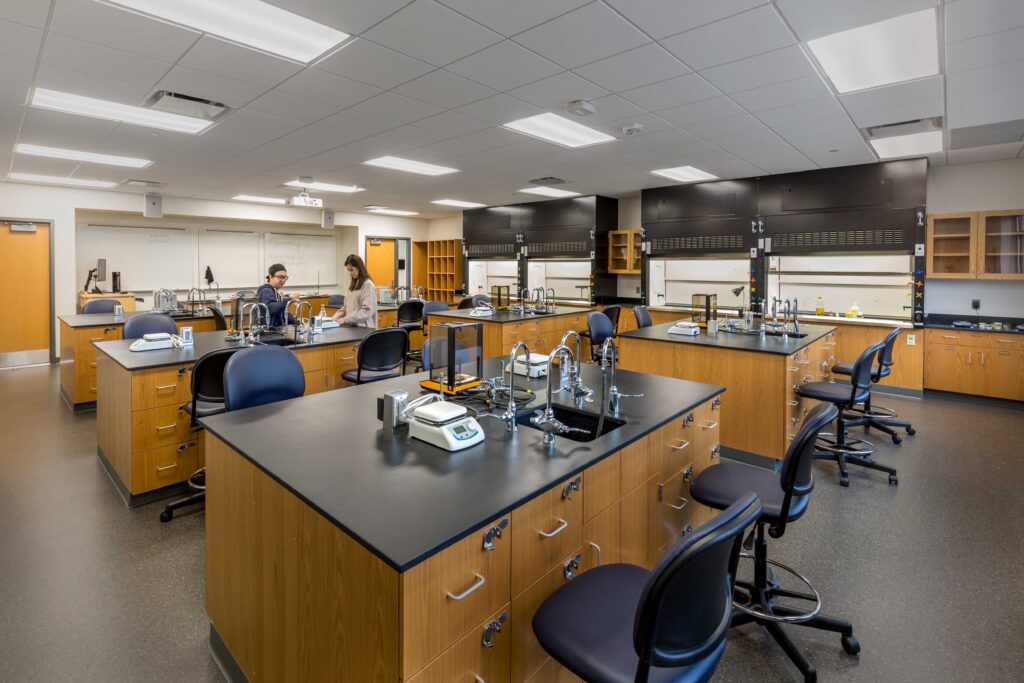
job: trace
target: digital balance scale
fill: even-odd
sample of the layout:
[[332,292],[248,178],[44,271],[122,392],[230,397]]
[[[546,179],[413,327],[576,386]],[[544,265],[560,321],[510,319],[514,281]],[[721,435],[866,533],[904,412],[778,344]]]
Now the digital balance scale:
[[484,440],[484,434],[478,422],[469,415],[466,407],[456,403],[445,401],[439,401],[421,406],[414,410],[408,422],[410,437],[416,438],[449,451],[458,451],[474,445]]
[[676,334],[681,335],[696,336],[700,334],[700,328],[699,324],[690,320],[684,320],[676,322],[668,331],[668,334]]
[[[528,359],[524,360],[523,355],[517,355],[514,367],[514,371],[517,375],[524,376],[534,379],[546,377],[549,369],[549,356],[546,354],[530,352]],[[508,366],[507,362],[503,364],[503,371],[507,372]]]

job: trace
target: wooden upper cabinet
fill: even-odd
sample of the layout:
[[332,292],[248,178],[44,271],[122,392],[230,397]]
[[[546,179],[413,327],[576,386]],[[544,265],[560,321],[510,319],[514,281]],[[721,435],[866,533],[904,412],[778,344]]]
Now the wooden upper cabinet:
[[981,212],[978,216],[978,246],[977,269],[978,277],[986,279],[1024,279],[1024,210]]
[[608,260],[608,272],[615,274],[641,274],[641,236],[639,230],[616,230],[608,232],[608,243],[609,247]]
[[935,214],[928,217],[927,273],[929,278],[977,278],[977,231],[978,213],[956,213],[954,214]]

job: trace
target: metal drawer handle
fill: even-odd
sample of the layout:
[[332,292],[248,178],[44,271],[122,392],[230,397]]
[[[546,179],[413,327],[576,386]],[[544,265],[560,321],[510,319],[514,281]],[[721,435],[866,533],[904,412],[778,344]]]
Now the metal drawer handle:
[[175,424],[166,425],[162,426],[158,426],[156,427],[156,431],[161,431],[171,429],[173,429],[177,427],[177,426],[176,422]]
[[97,367],[97,363],[95,362],[91,362],[90,364],[89,362],[89,366],[94,368]]
[[943,335],[943,338],[946,339],[954,340],[957,339],[957,336],[953,335]]
[[670,444],[670,448],[674,450],[683,450],[689,446],[691,442],[681,439],[676,440],[676,445]]
[[456,595],[449,592],[445,592],[448,598],[455,601],[461,601],[473,593],[485,584],[485,578],[478,573],[474,573],[476,580],[473,585],[460,594]]
[[687,503],[688,503],[688,499],[680,496],[675,497],[682,502],[680,505],[674,505],[666,503],[667,506],[675,510],[681,510],[686,507]]
[[354,356],[351,356],[347,357],[341,357],[341,360],[346,361],[350,360],[354,360],[355,357]]
[[173,389],[177,388],[178,384],[173,384],[169,385],[155,386],[155,390],[159,391],[164,390]]
[[195,442],[186,442],[188,443],[183,443],[178,446],[177,452],[180,453],[184,452],[186,449],[196,446]]
[[706,422],[701,425],[703,429],[711,430],[716,428],[719,426],[719,422],[711,421],[710,422]]
[[797,406],[799,405],[799,401],[797,400],[789,400],[791,401],[787,401],[787,404],[791,406]]
[[798,372],[799,370],[799,368],[794,366],[795,367],[790,367],[787,369],[791,372]]
[[814,377],[810,375],[806,375],[801,378],[804,383],[808,383],[813,381]]
[[804,359],[806,360],[797,360],[796,362],[799,364],[805,365],[809,363],[810,362],[809,359]]
[[170,465],[159,467],[156,468],[156,471],[160,472],[170,470],[178,467],[178,463],[175,463]]
[[597,557],[595,566],[600,566],[602,563],[602,550],[600,546],[592,541],[588,541],[588,544],[596,550]]
[[556,536],[561,533],[567,528],[569,523],[567,521],[560,518],[556,518],[560,523],[558,527],[551,532],[547,533],[537,530],[541,537],[547,538],[551,538]]
[[92,393],[97,393],[97,389],[96,387],[92,387],[88,390]]
[[90,338],[90,340],[91,342],[102,341],[106,338],[102,337],[99,337],[97,338]]
[[997,343],[1009,344],[1013,344],[1013,342],[1012,340],[1008,340],[996,339]]

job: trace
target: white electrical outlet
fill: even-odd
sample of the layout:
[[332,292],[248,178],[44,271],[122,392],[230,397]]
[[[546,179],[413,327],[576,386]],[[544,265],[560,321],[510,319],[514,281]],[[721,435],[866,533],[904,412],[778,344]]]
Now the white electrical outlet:
[[906,342],[908,346],[916,346],[916,334],[906,334]]

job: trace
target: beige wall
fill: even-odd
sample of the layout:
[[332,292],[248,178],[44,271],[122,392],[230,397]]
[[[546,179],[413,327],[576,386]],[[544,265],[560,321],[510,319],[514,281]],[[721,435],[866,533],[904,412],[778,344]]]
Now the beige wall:
[[461,239],[463,234],[462,227],[462,217],[461,214],[457,216],[434,219],[429,221],[428,235],[430,240],[455,239]]

